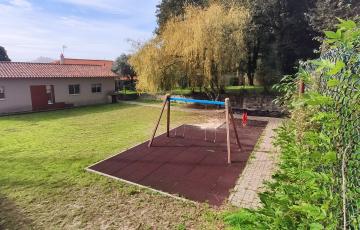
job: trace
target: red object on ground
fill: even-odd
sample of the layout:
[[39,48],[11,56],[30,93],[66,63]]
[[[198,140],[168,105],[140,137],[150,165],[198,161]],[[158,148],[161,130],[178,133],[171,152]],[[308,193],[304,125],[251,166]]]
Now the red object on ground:
[[244,112],[242,116],[242,125],[245,126],[247,125],[248,119],[247,112]]
[[[152,147],[148,148],[148,142],[143,143],[119,154],[89,167],[88,170],[103,175],[118,178],[125,181],[152,188],[169,194],[178,195],[185,198],[200,202],[207,202],[212,205],[219,206],[229,197],[231,188],[233,189],[240,174],[245,167],[248,159],[256,143],[267,123],[263,121],[254,121],[250,120],[248,126],[243,128],[238,129],[239,135],[243,149],[241,152],[238,147],[233,133],[231,133],[232,163],[230,166],[227,162],[226,133],[225,125],[217,129],[217,139],[216,143],[210,142],[204,140],[204,130],[196,126],[186,125],[185,132],[185,137],[180,136],[184,128],[179,126],[176,137],[174,129],[170,131],[170,137],[166,137],[166,133],[155,138]],[[237,126],[241,125],[241,121],[237,119]]]

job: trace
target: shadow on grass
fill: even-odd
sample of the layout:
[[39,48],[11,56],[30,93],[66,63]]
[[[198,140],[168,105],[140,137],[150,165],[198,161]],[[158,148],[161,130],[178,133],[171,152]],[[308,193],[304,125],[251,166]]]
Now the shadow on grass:
[[0,120],[10,120],[33,121],[41,121],[61,119],[70,117],[74,117],[87,115],[97,113],[102,113],[115,111],[120,109],[124,109],[139,106],[135,105],[123,103],[119,103],[117,104],[95,105],[71,108],[62,110],[50,111],[38,112],[6,116],[0,117]]
[[19,207],[12,201],[5,196],[5,195],[0,193],[0,229],[31,229],[34,225],[32,221],[32,220],[27,217],[26,216],[23,210]]

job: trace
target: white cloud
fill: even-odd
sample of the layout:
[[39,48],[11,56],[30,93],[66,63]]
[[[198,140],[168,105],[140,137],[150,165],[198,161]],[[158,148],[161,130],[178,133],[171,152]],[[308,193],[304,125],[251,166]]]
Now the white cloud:
[[[92,17],[94,18],[85,18],[68,14],[50,14],[39,7],[28,5],[22,1],[17,0],[17,3],[4,4],[0,3],[0,12],[1,16],[0,25],[1,30],[0,37],[0,46],[4,46],[7,49],[9,57],[14,61],[29,61],[41,56],[57,58],[60,53],[62,45],[68,45],[64,55],[75,58],[113,59],[123,52],[129,52],[131,47],[127,39],[142,40],[150,38],[154,29],[155,24],[154,5],[150,9],[147,17],[142,18],[135,14],[132,18],[122,17],[120,19]],[[64,0],[67,1],[77,1],[80,5],[81,0]],[[103,1],[97,1],[99,3],[96,7]],[[131,5],[129,0],[127,5]]]
[[9,3],[14,6],[24,8],[29,9],[33,6],[32,5],[29,1],[25,0],[10,0]]

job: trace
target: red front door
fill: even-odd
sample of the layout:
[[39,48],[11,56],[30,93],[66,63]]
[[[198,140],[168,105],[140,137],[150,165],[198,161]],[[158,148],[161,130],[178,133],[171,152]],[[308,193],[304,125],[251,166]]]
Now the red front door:
[[45,85],[38,85],[34,86],[30,86],[31,95],[32,105],[33,110],[42,110],[47,109],[49,101],[49,99]]

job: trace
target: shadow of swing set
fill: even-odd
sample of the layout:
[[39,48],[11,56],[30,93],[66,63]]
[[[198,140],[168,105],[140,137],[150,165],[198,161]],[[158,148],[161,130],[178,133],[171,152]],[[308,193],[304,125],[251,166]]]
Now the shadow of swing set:
[[[230,131],[230,124],[231,122],[235,135],[237,144],[240,150],[242,150],[242,148],[237,130],[236,124],[230,102],[230,98],[226,98],[224,102],[222,101],[203,100],[183,98],[179,98],[173,97],[169,94],[167,94],[164,99],[160,114],[158,119],[153,130],[152,135],[147,146],[151,148],[158,128],[165,109],[167,107],[166,132],[166,136],[170,138],[170,120],[171,102],[176,102],[191,103],[205,105],[215,105],[219,106],[224,107],[225,111],[226,138],[227,154],[227,163],[231,165],[231,154]],[[206,128],[205,130],[205,141],[206,139]],[[216,130],[215,132],[215,139],[216,137]]]

